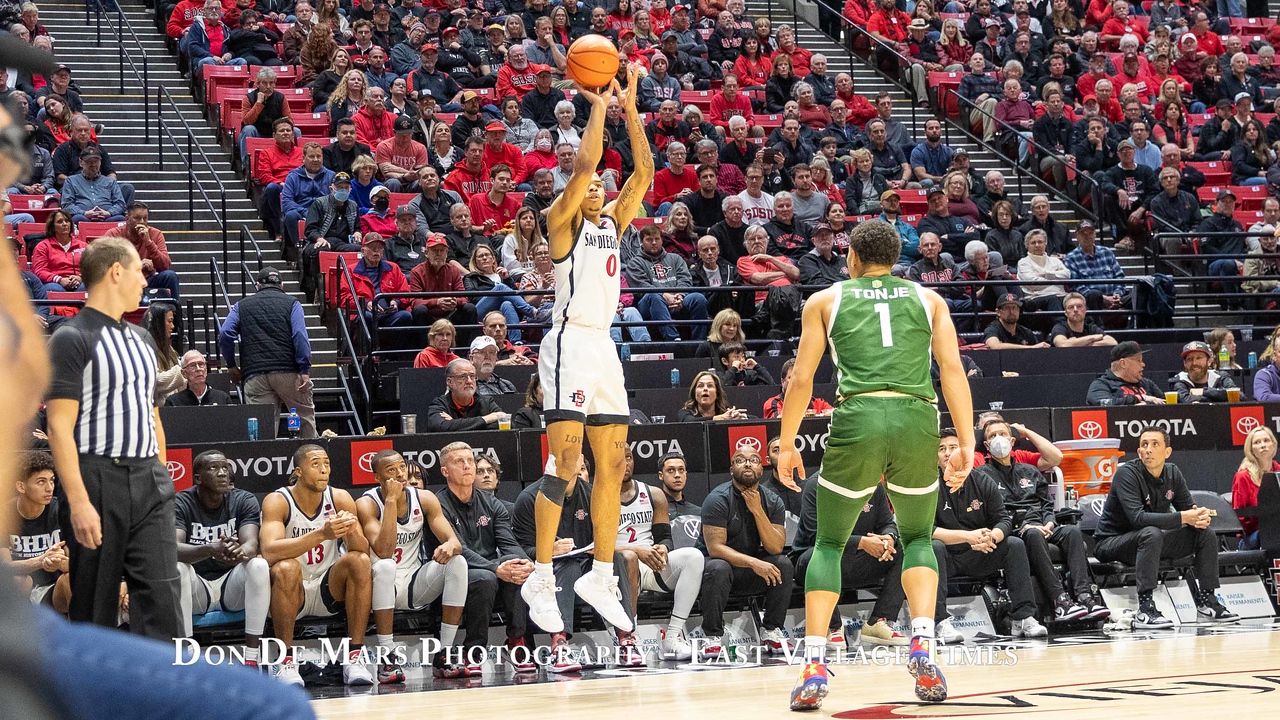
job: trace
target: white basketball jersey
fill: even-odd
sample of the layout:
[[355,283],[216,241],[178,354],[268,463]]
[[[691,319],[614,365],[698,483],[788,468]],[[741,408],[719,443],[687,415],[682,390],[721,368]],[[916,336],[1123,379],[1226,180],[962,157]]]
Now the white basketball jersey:
[[[396,518],[397,529],[396,546],[394,558],[398,574],[415,570],[422,565],[421,552],[425,519],[425,515],[421,507],[418,491],[414,488],[409,488],[407,494],[409,499],[407,512],[403,518]],[[364,495],[372,499],[378,506],[382,522],[386,522],[384,502],[380,486],[367,490]]]
[[[332,496],[332,488],[327,486],[323,492],[321,503],[314,516],[308,516],[300,510],[293,496],[291,487],[284,487],[276,491],[284,496],[289,504],[289,514],[285,523],[285,536],[289,538],[297,538],[324,527],[327,517],[338,512]],[[297,558],[302,567],[304,581],[317,579],[323,576],[337,560],[345,550],[345,546],[338,539],[325,539]]]
[[567,256],[554,265],[556,284],[552,323],[557,326],[570,323],[607,332],[614,319],[620,292],[620,245],[617,225],[612,218],[601,216],[599,225],[583,218],[572,249]]
[[642,482],[634,481],[637,488],[636,496],[629,502],[622,505],[617,543],[618,547],[634,546],[649,547],[654,545],[652,532],[653,514],[653,507],[650,488]]

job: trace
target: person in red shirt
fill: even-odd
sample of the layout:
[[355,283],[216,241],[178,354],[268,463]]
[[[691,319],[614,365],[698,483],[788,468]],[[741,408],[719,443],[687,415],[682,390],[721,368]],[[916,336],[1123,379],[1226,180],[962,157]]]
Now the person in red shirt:
[[1096,85],[1099,81],[1109,79],[1106,70],[1107,55],[1100,51],[1094,53],[1090,58],[1087,71],[1080,76],[1076,83],[1076,96],[1082,97],[1096,94]]
[[512,170],[502,163],[490,169],[489,174],[491,186],[487,192],[472,195],[467,203],[473,219],[472,224],[483,228],[482,233],[489,237],[504,231],[513,221],[521,206],[521,202],[509,195],[512,185]]
[[[409,292],[409,286],[399,265],[384,260],[385,240],[380,234],[373,232],[363,236],[360,261],[354,264],[350,270],[356,296],[352,297],[351,288],[346,282],[340,284],[339,306],[347,311],[349,318],[354,319],[356,312],[363,312],[366,321],[379,327],[389,327],[409,324],[412,319],[411,313],[403,308],[409,300],[381,298],[374,302],[374,296],[384,293]],[[396,340],[401,340],[407,336],[396,334]]]
[[526,183],[528,179],[528,171],[523,153],[517,146],[504,142],[508,132],[506,126],[501,121],[491,121],[485,128],[485,143],[483,161],[484,168],[488,171],[499,165],[506,165],[511,173],[511,181],[514,187]]
[[839,73],[835,78],[836,97],[845,102],[848,111],[847,122],[863,129],[868,121],[878,116],[878,110],[866,97],[855,92],[852,77],[847,73]]
[[281,205],[281,194],[284,182],[289,173],[302,165],[302,150],[295,140],[293,122],[287,118],[280,118],[273,126],[274,144],[256,151],[252,157],[253,181],[262,188],[262,217],[273,239],[279,237],[283,231],[279,221],[283,216]]
[[728,134],[728,120],[734,116],[741,116],[756,136],[764,136],[763,128],[757,128],[750,100],[746,96],[739,93],[739,81],[736,75],[728,74],[724,76],[721,92],[713,97],[711,101],[708,119],[716,128],[722,138]]
[[1129,3],[1125,0],[1115,0],[1112,5],[1112,17],[1103,24],[1098,36],[1102,47],[1107,50],[1114,51],[1118,48],[1120,39],[1125,35],[1133,35],[1139,38],[1140,44],[1146,44],[1149,34],[1145,26],[1132,21],[1129,14]]
[[378,170],[391,192],[416,192],[419,188],[418,183],[422,170],[429,166],[428,152],[425,146],[412,138],[416,123],[404,114],[395,118],[393,125],[395,133],[393,137],[382,141],[376,148],[374,158],[378,166]]
[[485,143],[484,139],[472,136],[466,140],[463,162],[455,164],[454,168],[444,179],[443,188],[457,193],[464,201],[468,201],[472,195],[488,192],[492,184],[484,170],[483,162]]
[[45,290],[59,292],[81,290],[82,280],[80,274],[80,257],[87,245],[80,237],[73,235],[73,218],[66,210],[55,210],[49,217],[46,223],[46,238],[36,245],[31,258],[32,270],[45,285]]
[[894,46],[907,40],[910,17],[904,12],[897,9],[894,0],[881,0],[878,10],[869,17],[866,28],[871,35],[882,41]]
[[357,133],[357,142],[365,144],[372,148],[377,148],[380,143],[395,136],[394,123],[396,115],[385,110],[385,93],[380,87],[372,86],[365,91],[365,105],[353,117]]
[[[766,400],[763,406],[763,418],[768,419],[781,418],[785,395],[794,370],[795,358],[787,360],[783,365],[781,371],[781,393]],[[834,406],[816,395],[811,398],[810,404],[805,414],[810,417],[815,416],[829,416],[834,410]]]
[[1113,87],[1123,87],[1128,84],[1136,85],[1140,99],[1144,105],[1149,105],[1151,99],[1157,92],[1160,85],[1149,76],[1141,67],[1137,53],[1130,52],[1125,55],[1121,66],[1116,76],[1112,78]]
[[525,48],[521,45],[515,45],[507,51],[507,60],[498,71],[496,83],[496,96],[502,98],[513,96],[519,100],[523,99],[524,95],[535,87],[537,74],[543,66],[529,62]]
[[[176,40],[184,36],[189,29],[195,18],[200,15],[206,0],[182,0],[174,8],[171,14],[166,27],[166,35]],[[230,11],[235,5],[234,0],[223,0],[222,5],[224,12]]]
[[[1275,461],[1277,442],[1275,435],[1265,425],[1257,427],[1249,432],[1244,441],[1244,457],[1233,479],[1231,504],[1234,509],[1252,508],[1258,506],[1258,493],[1265,473],[1280,471],[1280,464]],[[1258,517],[1242,517],[1240,520],[1243,532],[1239,545],[1240,550],[1258,549],[1259,544]]]
[[420,326],[432,325],[437,319],[448,319],[455,325],[474,325],[478,321],[475,307],[466,297],[462,274],[454,264],[448,262],[448,242],[443,234],[431,233],[425,243],[425,261],[414,267],[409,276],[410,292],[457,292],[452,296],[411,299],[413,323]]
[[671,27],[673,20],[670,12],[667,8],[667,4],[666,0],[652,0],[649,12],[652,30],[655,35],[660,37],[667,30]]
[[777,30],[778,51],[774,58],[776,60],[777,55],[786,55],[792,60],[792,67],[794,75],[801,78],[808,76],[811,71],[810,65],[812,56],[812,52],[797,45],[795,38],[795,31],[790,27],[784,25]]
[[428,333],[428,345],[416,356],[413,364],[413,368],[444,368],[451,362],[460,358],[451,351],[455,343],[456,329],[450,321],[442,318],[434,322],[431,326]]
[[754,35],[748,35],[743,41],[740,50],[740,54],[734,64],[734,73],[747,88],[763,89],[772,73],[772,61],[762,50],[759,39]]
[[149,289],[168,290],[172,299],[179,299],[179,283],[177,274],[171,269],[171,260],[164,237],[160,230],[148,224],[149,210],[145,203],[135,200],[126,210],[125,221],[105,233],[103,237],[117,237],[127,239],[134,247],[142,261],[142,269]]
[[699,188],[696,171],[686,165],[687,149],[683,143],[674,140],[666,146],[667,167],[657,172],[654,177],[654,202],[658,203],[657,216],[666,216],[673,202],[681,200],[689,194],[698,192]]
[[1211,30],[1208,17],[1203,11],[1196,11],[1193,17],[1193,23],[1189,32],[1196,37],[1198,43],[1197,48],[1200,53],[1216,57],[1222,55],[1225,51],[1220,36]]

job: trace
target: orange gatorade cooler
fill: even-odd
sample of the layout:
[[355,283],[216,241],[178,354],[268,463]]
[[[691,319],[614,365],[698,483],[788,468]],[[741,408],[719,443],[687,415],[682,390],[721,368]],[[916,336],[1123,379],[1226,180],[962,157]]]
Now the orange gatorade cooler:
[[1066,488],[1075,490],[1077,497],[1092,494],[1104,494],[1108,492],[1119,461],[1124,454],[1119,448],[1120,439],[1103,438],[1097,439],[1060,441],[1053,444],[1063,452],[1063,459],[1060,465]]

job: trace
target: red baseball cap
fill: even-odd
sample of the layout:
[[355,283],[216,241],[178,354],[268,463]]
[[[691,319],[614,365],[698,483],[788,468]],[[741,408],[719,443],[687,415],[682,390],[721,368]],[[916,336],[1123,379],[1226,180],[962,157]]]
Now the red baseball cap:
[[485,132],[508,132],[506,127],[501,121],[492,121],[485,126]]

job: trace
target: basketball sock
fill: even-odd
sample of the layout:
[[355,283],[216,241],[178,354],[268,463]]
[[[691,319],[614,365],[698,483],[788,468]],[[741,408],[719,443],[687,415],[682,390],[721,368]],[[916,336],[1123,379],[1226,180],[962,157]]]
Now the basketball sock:
[[381,648],[392,650],[394,649],[394,638],[393,634],[382,635],[377,633],[376,637],[377,645]]
[[826,638],[822,636],[812,636],[806,635],[804,639],[806,662],[823,662],[825,659]]
[[245,650],[245,658],[246,662],[258,663],[260,659],[260,647],[256,644],[251,646],[247,646]]
[[923,637],[929,639],[933,639],[935,635],[935,624],[933,618],[922,617],[912,618],[911,627],[913,637]]
[[685,631],[687,619],[672,615],[669,622],[668,629],[669,633],[673,635],[684,632]]
[[612,562],[605,562],[597,559],[593,561],[592,571],[602,577],[607,578],[614,576],[614,566]]
[[458,625],[452,625],[442,622],[440,629],[440,639],[443,646],[447,648],[454,645],[459,627]]
[[534,565],[535,573],[545,578],[554,580],[554,572],[552,563],[541,563],[535,561]]

